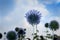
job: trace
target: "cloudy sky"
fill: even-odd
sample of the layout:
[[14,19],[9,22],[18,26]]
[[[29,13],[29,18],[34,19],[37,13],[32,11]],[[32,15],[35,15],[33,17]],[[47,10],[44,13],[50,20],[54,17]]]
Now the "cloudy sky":
[[[40,22],[40,24],[38,24],[39,35],[45,35],[43,34],[46,29],[44,26],[44,25],[47,21],[48,23],[52,20],[57,20],[59,23],[60,25],[60,0],[0,0],[0,31],[1,33],[11,31],[9,30],[14,30],[15,27],[26,28],[27,30],[26,29],[27,34],[25,34],[29,36],[26,36],[31,38],[32,31],[33,29],[31,28],[33,28],[26,20],[25,16],[26,12],[28,12],[30,10],[34,9],[40,11],[40,12],[42,15]],[[56,32],[57,35],[60,35],[60,30],[59,28]],[[43,31],[43,29],[44,29],[44,30]]]

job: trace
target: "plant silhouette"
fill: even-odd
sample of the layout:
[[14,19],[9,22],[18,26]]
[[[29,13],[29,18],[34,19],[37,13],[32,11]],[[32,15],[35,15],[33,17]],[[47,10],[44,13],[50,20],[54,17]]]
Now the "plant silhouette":
[[6,34],[8,35],[6,36],[8,40],[16,40],[17,36],[17,35],[15,31],[10,31]]
[[30,24],[33,26],[33,39],[34,37],[34,25],[36,25],[36,34],[37,32],[37,24],[39,24],[40,23],[41,15],[40,11],[34,10],[34,9],[27,12],[25,18],[26,16],[27,20],[29,23]]
[[59,24],[56,20],[52,20],[50,23],[46,23],[45,26],[46,28],[50,28],[51,31],[52,29],[53,37],[52,35],[53,40],[54,40],[54,30],[55,32],[58,28],[59,30]]

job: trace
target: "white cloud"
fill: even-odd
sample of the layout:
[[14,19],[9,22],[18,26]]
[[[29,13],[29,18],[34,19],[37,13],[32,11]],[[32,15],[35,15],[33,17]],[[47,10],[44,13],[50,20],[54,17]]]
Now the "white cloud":
[[4,17],[4,20],[9,21],[11,22],[12,20],[12,18],[7,16],[8,17]]
[[49,20],[49,22],[53,20],[55,20],[59,22],[60,24],[60,17],[55,16],[51,16],[48,20]]
[[59,2],[60,2],[60,0],[38,0],[39,3],[42,3],[46,5],[49,4],[53,4]]
[[59,4],[60,0],[57,0],[57,4],[58,2]]
[[40,11],[40,13],[41,13],[43,17],[47,16],[49,13],[47,9],[46,9],[44,5],[41,4],[39,7],[39,5],[31,6],[26,6],[24,7],[23,5],[23,8],[26,12],[25,13],[30,10],[34,9]]

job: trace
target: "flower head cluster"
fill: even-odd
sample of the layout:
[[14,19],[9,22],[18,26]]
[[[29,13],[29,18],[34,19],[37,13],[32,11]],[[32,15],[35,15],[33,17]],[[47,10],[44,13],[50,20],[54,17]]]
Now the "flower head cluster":
[[24,38],[26,33],[25,30],[26,29],[20,28],[19,29],[19,30],[17,34],[18,34],[18,38],[22,37],[23,38]]
[[24,35],[25,34],[25,30],[21,28],[20,28],[18,32],[19,35]]
[[27,30],[22,28],[16,27],[15,30],[17,32],[18,38],[23,37],[25,37],[23,36],[27,33],[25,31]]
[[31,25],[34,24],[39,24],[40,23],[41,15],[40,11],[35,10],[31,10],[27,12],[26,15],[27,20]]

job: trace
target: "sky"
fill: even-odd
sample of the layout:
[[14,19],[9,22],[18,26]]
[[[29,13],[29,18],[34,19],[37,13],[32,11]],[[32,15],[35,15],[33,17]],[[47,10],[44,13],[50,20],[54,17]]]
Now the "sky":
[[[30,10],[34,9],[40,11],[40,12],[42,15],[40,22],[40,24],[38,24],[39,35],[44,35],[44,32],[46,34],[44,31],[46,31],[46,27],[45,29],[44,24],[48,22],[48,23],[52,20],[57,20],[59,23],[60,25],[60,0],[0,0],[0,32],[2,33],[7,32],[13,30],[13,32],[15,27],[26,28],[27,30],[26,31],[27,33],[26,34],[27,36],[25,37],[30,37],[31,39],[32,35],[31,36],[33,28],[29,23],[28,23],[25,17],[26,12],[28,12]],[[58,30],[54,32],[58,35],[60,35],[60,29],[59,28]],[[3,40],[4,36],[2,39],[0,39],[1,40]],[[51,31],[49,29],[47,30]],[[59,25],[59,27],[60,27],[60,26]],[[43,29],[44,29],[45,30],[43,30]],[[50,33],[51,33],[52,32],[50,32]]]

